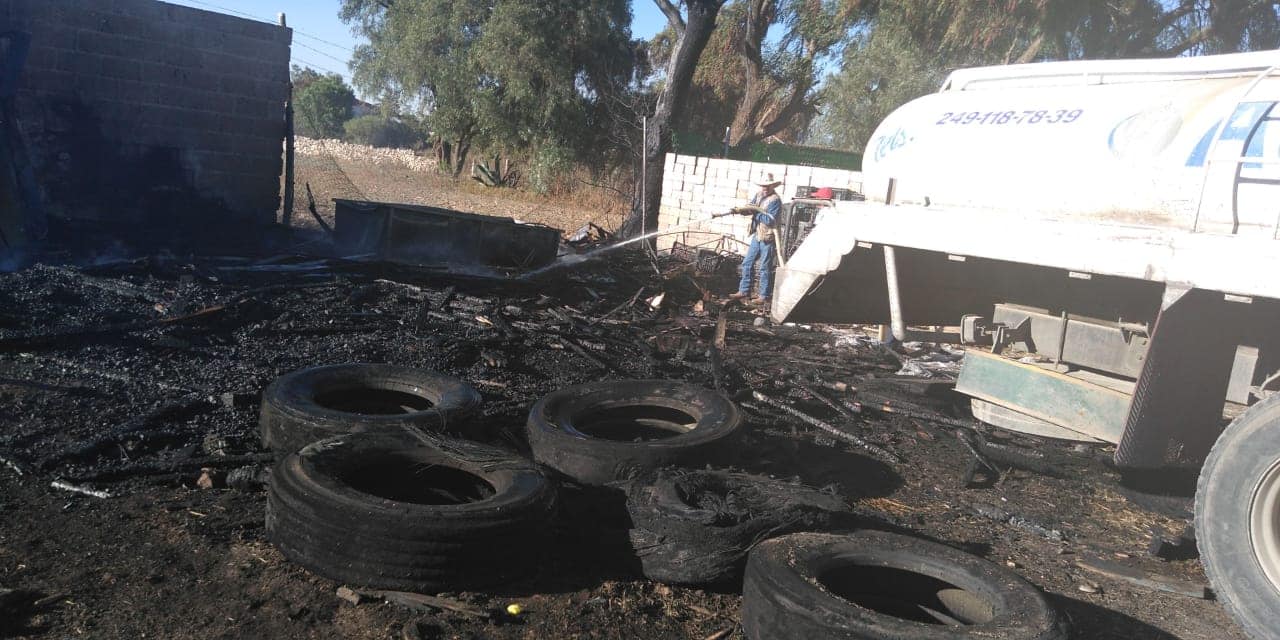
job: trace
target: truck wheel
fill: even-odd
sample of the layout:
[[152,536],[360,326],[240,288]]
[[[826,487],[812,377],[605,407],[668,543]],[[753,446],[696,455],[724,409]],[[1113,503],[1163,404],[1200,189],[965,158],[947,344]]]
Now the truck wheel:
[[274,468],[269,485],[266,515],[266,536],[291,561],[332,580],[368,587],[430,593],[468,589],[499,584],[529,569],[555,504],[554,486],[533,463],[506,451],[471,442],[441,438],[436,446],[406,446],[401,439],[350,434],[316,442],[286,457]]
[[436,431],[449,428],[478,406],[481,398],[475,390],[463,381],[437,372],[385,364],[340,364],[303,369],[282,376],[270,384],[263,393],[259,425],[264,446],[275,451],[293,452],[312,442],[346,433],[367,432],[398,434],[410,425]]
[[748,640],[806,640],[816,638],[847,640],[1063,640],[1069,636],[1066,624],[1038,589],[1004,567],[942,545],[895,534],[867,531],[846,535],[799,533],[759,543],[749,555],[743,589],[742,626]]
[[1249,635],[1260,640],[1276,638],[1276,631],[1280,626],[1280,397],[1272,397],[1250,408],[1221,434],[1202,468],[1197,490],[1195,514],[1196,534],[1205,571],[1220,601]]
[[702,467],[709,451],[735,432],[741,423],[740,411],[730,399],[722,394],[685,383],[656,380],[633,380],[591,383],[558,390],[542,398],[531,410],[527,426],[528,439],[535,459],[567,476],[585,484],[598,485],[617,480],[631,479],[662,466],[694,463]]

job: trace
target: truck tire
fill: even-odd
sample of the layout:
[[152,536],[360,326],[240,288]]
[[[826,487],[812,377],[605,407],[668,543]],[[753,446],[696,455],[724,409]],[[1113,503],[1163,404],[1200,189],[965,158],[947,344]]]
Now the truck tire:
[[716,392],[680,382],[649,380],[596,382],[562,389],[543,397],[531,410],[527,425],[528,440],[536,460],[584,484],[599,485],[618,480],[632,479],[662,466],[704,463],[708,452],[735,433],[741,422],[740,410],[728,397]]
[[868,531],[847,535],[801,533],[777,538],[758,544],[749,556],[744,581],[742,623],[745,635],[749,640],[805,640],[816,638],[847,640],[1063,640],[1069,636],[1066,624],[1039,590],[1014,573],[982,559],[939,544],[888,533]]
[[435,446],[405,446],[402,439],[350,434],[313,443],[279,461],[268,485],[266,536],[288,559],[317,574],[352,585],[425,593],[476,588],[504,582],[524,571],[539,544],[538,534],[546,528],[554,505],[554,487],[533,463],[503,450],[471,442],[441,438]]
[[1271,397],[1253,406],[1230,424],[1217,440],[1203,466],[1197,487],[1195,509],[1196,536],[1206,574],[1219,600],[1250,637],[1260,640],[1280,638],[1280,550],[1280,397]]
[[340,364],[303,369],[282,376],[271,383],[263,393],[259,423],[264,446],[275,451],[293,452],[312,442],[346,433],[400,433],[410,424],[433,432],[453,428],[469,413],[479,406],[481,398],[477,392],[463,381],[437,372],[385,364]]
[[740,578],[746,555],[754,545],[768,538],[795,531],[827,530],[839,513],[849,513],[848,504],[838,496],[804,485],[746,473],[718,470],[693,470],[663,469],[651,476],[627,486],[627,508],[632,524],[629,536],[645,576],[651,580],[671,584],[724,584]]

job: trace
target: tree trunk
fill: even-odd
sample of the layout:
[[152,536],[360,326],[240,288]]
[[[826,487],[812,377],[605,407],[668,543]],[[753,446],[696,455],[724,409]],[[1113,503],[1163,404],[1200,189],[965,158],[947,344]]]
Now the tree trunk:
[[462,138],[455,141],[440,139],[436,147],[437,168],[447,172],[452,177],[458,177],[463,170],[469,150],[470,144],[469,138]]
[[452,177],[458,177],[464,169],[470,146],[470,140],[466,138],[462,138],[455,142],[453,146],[454,156],[451,162],[452,166]]
[[763,56],[763,44],[770,26],[776,18],[777,0],[754,0],[750,6],[739,47],[739,58],[743,66],[743,94],[736,109],[730,132],[730,146],[736,147],[759,139],[759,128],[761,124],[761,112],[770,93],[771,81],[767,78]]
[[649,119],[647,134],[643,142],[643,156],[647,165],[647,172],[642,189],[637,189],[633,197],[631,210],[620,231],[621,237],[633,237],[657,229],[664,169],[665,154],[669,151],[674,121],[684,109],[695,68],[715,26],[715,20],[724,0],[686,0],[687,16],[681,23],[678,14],[672,18],[673,5],[666,0],[658,0],[659,5],[669,17],[678,35],[674,52],[667,65],[665,83],[657,101],[654,115]]

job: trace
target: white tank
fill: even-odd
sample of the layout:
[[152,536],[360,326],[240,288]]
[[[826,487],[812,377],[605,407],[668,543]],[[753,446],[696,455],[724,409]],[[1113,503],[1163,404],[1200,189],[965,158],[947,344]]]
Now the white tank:
[[1265,181],[1280,180],[1280,123],[1265,119],[1280,96],[1280,75],[1272,79],[1280,52],[1267,52],[1159,60],[1081,61],[993,67],[956,71],[939,92],[905,104],[882,122],[869,141],[863,161],[864,191],[869,200],[885,201],[891,177],[895,181],[894,202],[950,208],[998,209],[1031,216],[1104,218],[1114,223],[1168,226],[1214,232],[1273,233],[1280,218],[1280,186]]

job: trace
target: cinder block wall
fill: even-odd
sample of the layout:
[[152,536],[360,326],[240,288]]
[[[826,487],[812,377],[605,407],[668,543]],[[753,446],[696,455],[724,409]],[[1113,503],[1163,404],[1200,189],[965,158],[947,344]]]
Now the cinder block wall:
[[692,221],[709,220],[684,233],[660,236],[657,241],[659,249],[669,248],[676,241],[696,245],[716,240],[727,234],[738,240],[724,242],[724,249],[744,254],[748,242],[749,216],[729,216],[711,220],[711,216],[748,202],[759,189],[756,184],[764,181],[768,173],[784,183],[777,189],[784,202],[794,198],[798,187],[831,187],[861,191],[862,177],[861,172],[802,166],[761,163],[671,154],[666,154],[662,196],[658,225],[660,229],[670,229]]
[[271,222],[279,205],[284,105],[289,79],[291,29],[153,0],[0,0],[0,31],[17,30],[32,34],[32,46],[19,83],[19,122],[30,143],[32,159],[50,213],[56,216],[124,221],[150,214],[175,193],[194,193],[206,199],[205,211],[224,206],[227,215]]

